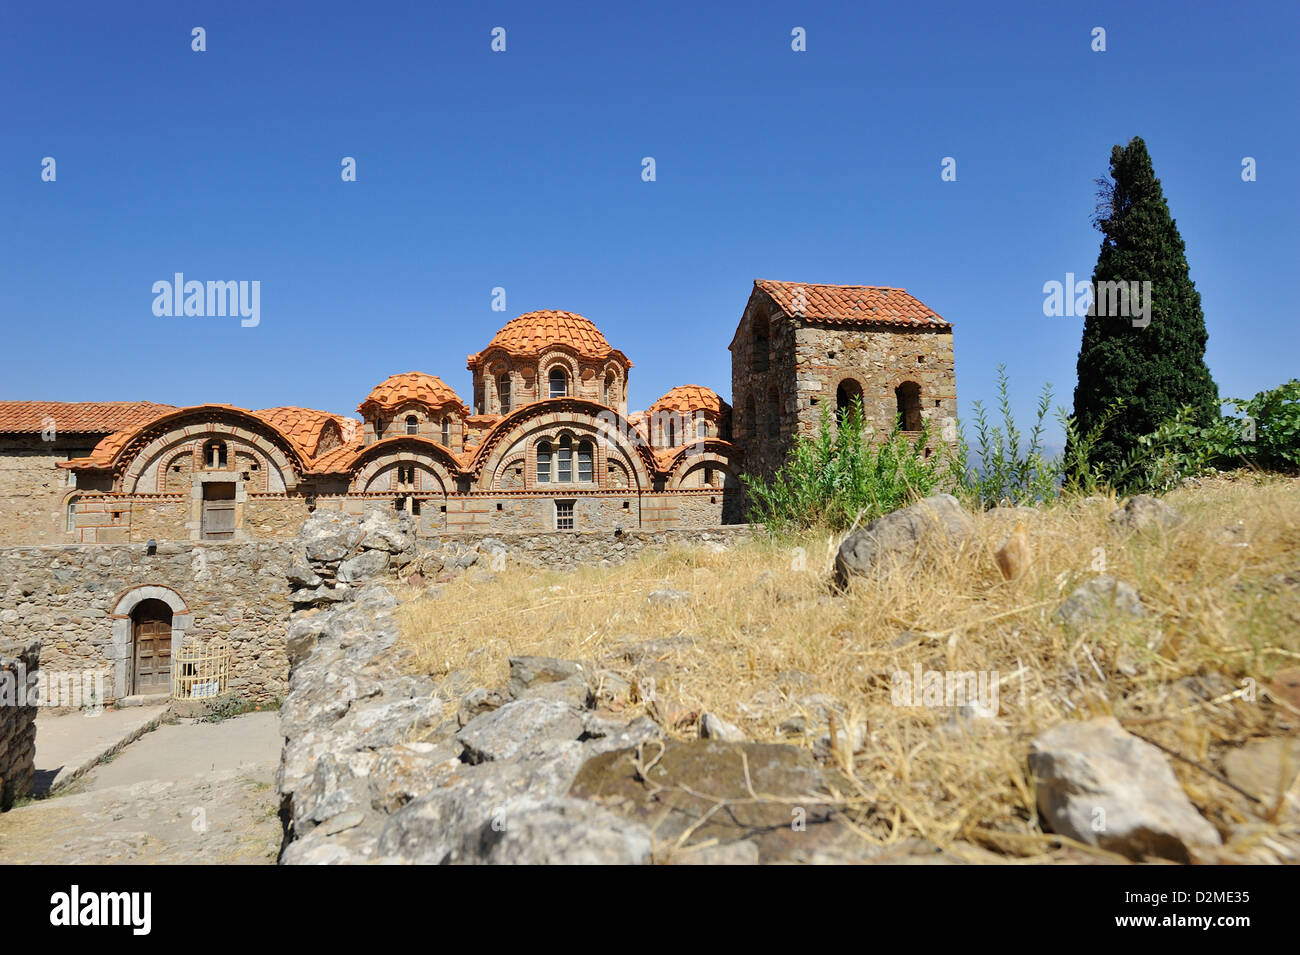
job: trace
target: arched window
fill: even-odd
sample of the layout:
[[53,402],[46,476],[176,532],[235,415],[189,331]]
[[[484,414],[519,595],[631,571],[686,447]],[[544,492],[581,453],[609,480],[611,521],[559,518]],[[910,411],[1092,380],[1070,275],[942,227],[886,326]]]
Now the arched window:
[[754,397],[750,395],[747,400],[745,406],[745,433],[747,438],[755,438],[758,434],[758,428],[756,404]]
[[417,435],[419,422],[417,417],[413,415],[406,416],[406,435]]
[[497,389],[501,415],[509,414],[511,410],[511,381],[508,373],[503,373],[497,377]]
[[71,532],[76,530],[76,498],[74,497],[67,502],[67,521],[66,530]]
[[920,386],[917,382],[908,381],[900,384],[895,390],[896,395],[898,419],[903,431],[915,432],[922,429]]
[[756,315],[753,320],[751,370],[755,372],[766,372],[769,366],[770,338],[769,324],[767,318],[761,315]]
[[551,369],[548,376],[549,384],[549,398],[566,397],[568,394],[568,377],[564,369],[557,366]]
[[617,399],[616,388],[617,382],[613,372],[606,375],[604,383],[604,396],[603,403],[608,407],[615,407],[617,403]]
[[592,442],[583,440],[578,447],[578,482],[589,483],[593,482],[593,469],[594,447]]
[[451,441],[451,418],[446,416],[442,419],[441,428],[441,442],[443,446],[450,447]]
[[677,443],[677,432],[675,416],[669,418],[668,425],[668,434],[667,447],[675,447]]
[[557,457],[557,481],[561,483],[567,483],[572,481],[572,472],[573,456],[572,439],[566,434],[560,439]]
[[846,379],[837,386],[836,399],[836,412],[838,421],[844,421],[850,410],[856,404],[859,409],[859,415],[861,415],[862,391],[861,385],[854,379]]
[[695,437],[698,439],[706,438],[708,434],[707,418],[706,420],[703,415],[699,415],[696,420]]
[[551,477],[552,446],[549,442],[543,441],[538,444],[536,459],[536,477],[537,483],[550,483]]
[[203,456],[205,469],[223,469],[227,467],[227,447],[225,441],[213,440],[205,443]]
[[779,397],[776,387],[771,387],[768,392],[767,411],[767,433],[769,437],[780,437],[780,416]]

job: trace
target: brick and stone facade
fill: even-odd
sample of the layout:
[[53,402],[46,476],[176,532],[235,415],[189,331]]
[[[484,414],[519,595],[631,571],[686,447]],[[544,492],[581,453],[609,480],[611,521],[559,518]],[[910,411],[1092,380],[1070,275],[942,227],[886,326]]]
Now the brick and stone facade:
[[677,386],[642,412],[627,412],[629,361],[589,320],[570,312],[532,312],[509,321],[466,365],[472,375],[472,405],[437,377],[419,372],[398,373],[376,386],[358,408],[360,419],[294,406],[251,411],[220,403],[182,408],[145,403],[0,402],[0,545],[101,544],[155,541],[253,541],[291,537],[315,509],[358,513],[377,504],[414,515],[421,535],[697,528],[744,522],[742,472],[770,475],[785,458],[796,435],[816,433],[823,408],[837,409],[860,396],[867,424],[883,435],[902,412],[906,431],[929,424],[932,445],[946,439],[957,414],[951,325],[899,289],[805,285],[758,280],[731,345],[733,409],[713,390],[697,385]]
[[730,348],[732,353],[733,432],[736,442],[745,450],[747,471],[769,477],[786,458],[797,435],[814,435],[820,430],[823,412],[829,410],[833,422],[855,399],[861,402],[864,423],[878,438],[888,435],[897,421],[905,432],[916,434],[929,427],[927,453],[944,443],[955,443],[957,410],[952,326],[902,289],[872,287],[809,285],[758,280],[755,285]]

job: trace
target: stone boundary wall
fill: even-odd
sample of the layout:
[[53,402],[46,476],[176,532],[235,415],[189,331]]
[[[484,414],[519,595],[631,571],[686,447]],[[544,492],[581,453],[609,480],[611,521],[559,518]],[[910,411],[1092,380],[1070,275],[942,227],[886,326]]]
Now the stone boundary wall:
[[294,540],[232,543],[159,543],[152,555],[141,543],[0,548],[0,639],[41,640],[40,663],[51,686],[66,686],[97,698],[71,702],[73,706],[109,702],[134,693],[130,680],[132,645],[131,611],[144,600],[159,599],[172,609],[172,653],[194,644],[227,646],[232,652],[230,692],[252,702],[270,702],[282,696],[288,686],[285,635],[290,607],[285,576],[295,550]]
[[7,810],[14,800],[27,794],[33,781],[37,707],[33,698],[39,664],[41,645],[39,640],[15,643],[0,643],[0,811]]
[[653,531],[634,529],[617,534],[612,531],[526,534],[446,534],[419,542],[419,550],[435,553],[460,552],[477,547],[480,554],[504,549],[506,558],[539,567],[562,568],[584,565],[614,565],[635,558],[645,551],[677,545],[708,544],[731,546],[762,532],[763,527],[755,525],[729,525],[703,529]]

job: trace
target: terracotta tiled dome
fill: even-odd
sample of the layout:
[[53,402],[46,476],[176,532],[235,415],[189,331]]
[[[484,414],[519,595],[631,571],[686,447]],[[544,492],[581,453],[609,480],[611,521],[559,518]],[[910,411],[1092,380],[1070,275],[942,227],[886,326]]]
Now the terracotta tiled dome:
[[448,403],[463,404],[456,392],[437,377],[419,372],[410,372],[392,376],[376,386],[358,409],[364,416],[376,410],[387,411],[396,409],[409,402],[418,402],[430,407],[437,407]]
[[613,349],[598,328],[588,319],[576,313],[551,310],[541,310],[521,315],[507,323],[480,353],[469,356],[470,366],[474,367],[482,355],[493,348],[499,348],[513,356],[526,357],[539,355],[553,345],[567,346],[582,357],[598,360],[620,353]]
[[719,415],[730,409],[717,393],[707,387],[695,385],[676,386],[655,402],[648,410],[652,413],[656,411],[671,411],[683,413],[704,411]]

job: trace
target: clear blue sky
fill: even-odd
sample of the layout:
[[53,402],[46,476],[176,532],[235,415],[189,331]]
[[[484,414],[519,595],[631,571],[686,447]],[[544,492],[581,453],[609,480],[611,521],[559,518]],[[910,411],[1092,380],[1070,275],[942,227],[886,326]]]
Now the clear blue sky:
[[[220,401],[252,408],[295,403],[350,414],[378,380],[413,368],[438,375],[471,400],[466,360],[511,316],[543,307],[584,313],[633,360],[630,406],[641,409],[673,385],[693,381],[730,394],[729,342],[755,278],[905,287],[955,324],[960,407],[991,398],[996,364],[1006,362],[1023,413],[1045,380],[1069,404],[1082,320],[1043,317],[1043,282],[1091,274],[1100,238],[1088,221],[1112,145],[1143,135],[1185,241],[1210,330],[1208,361],[1224,396],[1250,395],[1298,373],[1297,266],[1300,4],[1199,2],[834,4],[416,3],[6,3],[0,13],[0,319],[5,334],[0,399]],[[151,285],[180,271],[188,278],[261,281],[261,325],[244,329],[236,318],[155,318]],[[356,157],[358,182],[340,181],[341,157]],[[1258,181],[1241,181],[1242,157],[1257,158]],[[1090,50],[1092,27],[1107,29],[1107,52]],[[807,29],[807,53],[790,50],[793,27]],[[207,52],[191,51],[191,27],[205,27]],[[643,156],[656,158],[657,182],[641,181]],[[945,156],[957,159],[957,182],[940,181]],[[40,180],[44,156],[56,158],[57,182]],[[507,312],[490,310],[495,286],[507,289]],[[506,28],[507,52],[490,51],[495,26]]]

